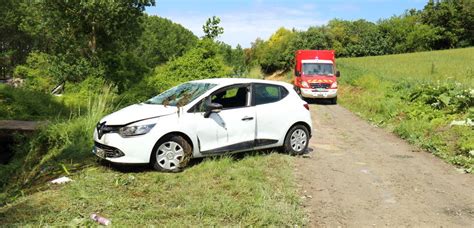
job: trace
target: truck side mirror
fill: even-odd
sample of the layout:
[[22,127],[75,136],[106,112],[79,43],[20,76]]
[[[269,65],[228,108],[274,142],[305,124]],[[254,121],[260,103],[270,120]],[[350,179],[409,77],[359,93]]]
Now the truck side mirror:
[[301,72],[296,70],[295,71],[295,76],[297,77],[301,76]]
[[336,71],[336,77],[340,77],[340,71]]

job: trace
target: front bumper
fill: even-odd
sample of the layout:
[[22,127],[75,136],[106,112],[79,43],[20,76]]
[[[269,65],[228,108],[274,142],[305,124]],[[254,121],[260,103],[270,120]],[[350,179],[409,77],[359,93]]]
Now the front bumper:
[[121,136],[117,133],[110,133],[104,134],[99,140],[98,135],[96,129],[94,132],[94,146],[92,150],[92,153],[101,158],[114,163],[135,164],[142,164],[149,163],[151,154],[156,141],[152,136],[147,134],[133,137],[129,137],[125,138]]
[[301,96],[305,98],[333,98],[337,97],[337,89],[309,89],[301,88]]

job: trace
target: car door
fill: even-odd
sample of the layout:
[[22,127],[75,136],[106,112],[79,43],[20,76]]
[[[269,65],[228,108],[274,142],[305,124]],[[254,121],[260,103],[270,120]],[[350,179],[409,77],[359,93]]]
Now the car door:
[[254,147],[256,118],[255,115],[255,108],[250,105],[250,84],[240,84],[220,89],[213,93],[207,98],[213,103],[220,103],[223,107],[219,113],[211,113],[208,118],[204,118],[204,109],[202,104],[205,100],[201,101],[201,107],[197,115],[195,126],[200,150],[202,154],[216,154],[234,151],[250,149]]
[[257,121],[256,124],[256,147],[262,147],[275,144],[285,136],[289,124],[288,121],[289,120],[288,115],[291,115],[291,110],[287,109],[288,105],[282,104],[286,101],[283,100],[288,95],[288,91],[283,87],[278,85],[261,83],[255,83],[253,86],[253,99],[252,103],[255,107]]

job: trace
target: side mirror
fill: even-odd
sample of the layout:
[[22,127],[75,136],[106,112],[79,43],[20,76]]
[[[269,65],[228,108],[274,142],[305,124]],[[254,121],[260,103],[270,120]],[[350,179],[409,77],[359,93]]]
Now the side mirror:
[[217,103],[213,103],[209,102],[210,103],[206,103],[206,112],[204,113],[204,117],[207,118],[212,114],[210,113],[219,113],[223,108],[222,104]]
[[336,77],[340,77],[340,71],[336,71]]
[[295,76],[297,77],[301,76],[301,72],[296,70],[295,71]]

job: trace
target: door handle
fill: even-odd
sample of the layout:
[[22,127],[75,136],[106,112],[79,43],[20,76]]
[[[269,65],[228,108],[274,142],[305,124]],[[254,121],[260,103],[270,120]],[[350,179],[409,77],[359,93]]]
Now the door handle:
[[247,121],[252,120],[255,118],[246,116],[243,118],[242,117],[242,121]]

